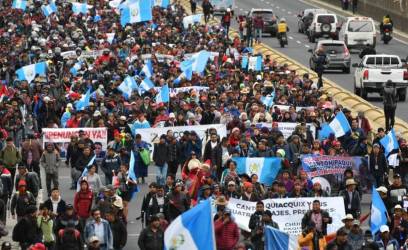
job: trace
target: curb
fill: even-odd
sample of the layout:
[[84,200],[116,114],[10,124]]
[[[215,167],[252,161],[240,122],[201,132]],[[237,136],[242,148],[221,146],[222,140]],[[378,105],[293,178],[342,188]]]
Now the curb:
[[[358,96],[343,88],[334,82],[326,78],[322,78],[324,82],[323,89],[331,92],[335,100],[344,107],[346,107],[351,110],[354,115],[358,112],[364,112],[366,118],[370,121],[373,131],[375,131],[380,127],[385,127],[385,119],[383,110],[377,107]],[[309,73],[312,80],[317,80],[317,74],[306,66],[282,53],[262,43],[254,46],[254,52],[258,53],[262,53],[263,56],[269,55],[271,59],[275,60],[279,63],[287,63],[292,70],[296,70],[297,74]],[[394,128],[396,131],[401,133],[402,137],[408,139],[408,123],[397,117],[396,116]],[[187,13],[191,14],[188,0],[181,0],[180,2],[186,9]],[[231,29],[228,36],[232,37],[239,36],[238,32]],[[220,23],[213,19],[208,24],[218,24]],[[197,6],[197,10],[202,10],[200,6]]]

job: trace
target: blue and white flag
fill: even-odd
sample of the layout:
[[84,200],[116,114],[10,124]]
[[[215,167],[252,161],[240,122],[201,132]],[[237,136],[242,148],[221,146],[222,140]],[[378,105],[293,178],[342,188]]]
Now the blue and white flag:
[[272,92],[272,94],[267,96],[262,96],[261,99],[262,103],[268,108],[269,108],[274,105],[275,92]]
[[87,107],[89,106],[90,100],[90,94],[91,96],[90,91],[91,89],[89,88],[84,96],[83,94],[81,98],[81,99],[76,102],[75,104],[76,110],[83,110]]
[[391,129],[380,141],[381,144],[384,148],[384,153],[386,157],[388,157],[392,151],[399,149],[399,144],[397,139],[395,133],[394,129]]
[[122,93],[126,100],[127,98],[127,100],[131,97],[132,91],[138,89],[137,84],[134,78],[130,76],[127,76],[121,84],[117,87]]
[[250,176],[253,174],[257,174],[259,178],[260,183],[268,185],[272,184],[281,168],[281,159],[277,157],[256,157],[252,158],[246,157],[233,157],[233,159],[237,164],[237,174],[247,174]]
[[96,156],[95,154],[93,158],[92,158],[84,169],[80,177],[77,182],[77,192],[81,191],[80,190],[80,182],[81,182],[83,178],[88,176],[88,168],[94,164],[96,157]]
[[298,240],[296,235],[289,235],[289,234],[279,230],[270,226],[266,226],[264,233],[265,241],[265,250],[297,250],[298,248]]
[[197,15],[192,15],[184,17],[183,20],[183,25],[186,30],[188,28],[190,24],[193,25],[196,23],[200,23],[201,19],[203,15],[204,14],[195,14]]
[[127,5],[124,6],[121,10],[121,16],[120,21],[122,26],[124,26],[129,23],[134,23],[148,21],[152,20],[152,10],[151,1],[145,0],[141,0],[134,3]]
[[149,77],[148,78],[152,77],[153,73],[153,69],[152,62],[150,59],[147,59],[145,62],[144,66],[142,67],[141,72],[144,73],[145,77]]
[[154,83],[149,79],[151,78],[145,77],[141,83],[140,84],[138,88],[138,91],[141,96],[142,92],[147,91],[148,91],[152,88],[154,88]]
[[349,123],[343,112],[339,112],[332,121],[327,125],[329,126],[323,126],[321,131],[319,133],[319,137],[323,138],[327,138],[332,133],[337,137],[339,137],[344,136],[347,132],[351,131],[351,128]]
[[213,223],[211,205],[210,200],[207,200],[200,203],[194,207],[178,216],[168,227],[165,232],[164,237],[165,250],[177,249],[180,250],[216,250],[214,227]]
[[242,56],[241,63],[241,67],[242,69],[246,69],[248,66],[248,56],[244,55],[246,56]]
[[39,62],[39,63],[28,65],[18,69],[16,72],[17,75],[19,80],[25,80],[29,83],[33,80],[37,74],[40,75],[44,76],[46,75],[47,63],[45,62]]
[[193,61],[192,64],[192,69],[194,72],[201,73],[203,72],[211,55],[208,51],[204,50],[201,50],[193,55],[191,59]]
[[46,5],[42,5],[41,8],[45,17],[47,17],[53,13],[56,13],[57,11],[57,7],[55,3],[56,2],[50,2],[50,4]]
[[263,70],[262,69],[262,64],[263,60],[262,56],[250,56],[248,60],[248,70],[259,71]]
[[159,92],[156,96],[155,101],[157,103],[168,103],[170,101],[169,88],[167,84],[163,86],[162,86]]
[[12,8],[15,9],[20,9],[24,11],[25,11],[25,10],[27,6],[27,1],[23,0],[14,0],[12,4]]
[[137,181],[137,178],[135,174],[134,167],[135,163],[135,159],[133,150],[131,150],[131,154],[129,164],[128,175],[127,177],[132,180],[135,181]]
[[195,59],[187,59],[189,60],[184,60],[184,61],[180,63],[180,68],[183,74],[185,75],[181,75],[178,77],[183,77],[189,80],[193,79],[192,78],[193,66],[193,62],[194,64]]
[[115,36],[115,33],[106,33],[107,38],[106,41],[110,43],[108,44],[112,44]]
[[102,20],[101,16],[98,14],[96,14],[93,19],[93,22],[96,23]]
[[177,78],[173,80],[173,83],[176,85],[178,85],[181,81],[183,79],[191,80],[192,78],[192,70],[191,68],[186,71],[187,72],[182,72]]
[[387,223],[387,210],[382,199],[381,198],[374,185],[373,184],[372,191],[372,201],[370,222],[370,226],[372,234],[375,235],[379,230],[382,225],[386,225]]
[[70,73],[74,76],[75,76],[79,73],[78,72],[82,67],[83,61],[78,61],[78,63],[77,61],[71,69],[70,68]]
[[74,14],[78,14],[82,13],[83,14],[87,14],[88,11],[91,7],[92,9],[92,6],[85,3],[81,3],[74,2],[70,3],[72,4],[72,10]]
[[163,8],[167,8],[170,4],[170,0],[152,0],[152,6],[157,6]]

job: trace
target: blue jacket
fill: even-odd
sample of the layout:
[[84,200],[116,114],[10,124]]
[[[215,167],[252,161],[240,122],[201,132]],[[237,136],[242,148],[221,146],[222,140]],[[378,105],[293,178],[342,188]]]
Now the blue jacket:
[[[109,222],[107,220],[101,219],[101,223],[103,224],[105,234],[104,235],[104,241],[106,245],[106,247],[100,249],[102,250],[109,250],[113,249],[113,237]],[[90,237],[95,236],[95,220],[91,220],[86,224],[85,229],[85,240],[88,241]]]

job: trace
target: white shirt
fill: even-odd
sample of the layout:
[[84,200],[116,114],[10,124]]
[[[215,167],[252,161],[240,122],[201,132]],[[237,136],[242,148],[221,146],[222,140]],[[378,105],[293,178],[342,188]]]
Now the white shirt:
[[95,236],[97,236],[100,242],[100,244],[104,244],[105,243],[104,240],[104,236],[105,232],[104,231],[104,227],[102,222],[99,223],[95,222]]

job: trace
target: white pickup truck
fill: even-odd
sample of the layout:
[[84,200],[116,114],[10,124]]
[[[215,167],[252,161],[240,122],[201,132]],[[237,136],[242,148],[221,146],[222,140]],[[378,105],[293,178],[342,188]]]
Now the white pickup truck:
[[354,76],[354,93],[366,99],[368,92],[376,92],[382,94],[383,84],[389,80],[390,80],[396,85],[399,101],[405,101],[406,97],[406,89],[408,86],[408,72],[406,68],[404,68],[405,62],[402,61],[399,56],[395,55],[378,54],[376,55],[365,55],[360,63],[354,63],[352,66],[356,68]]

